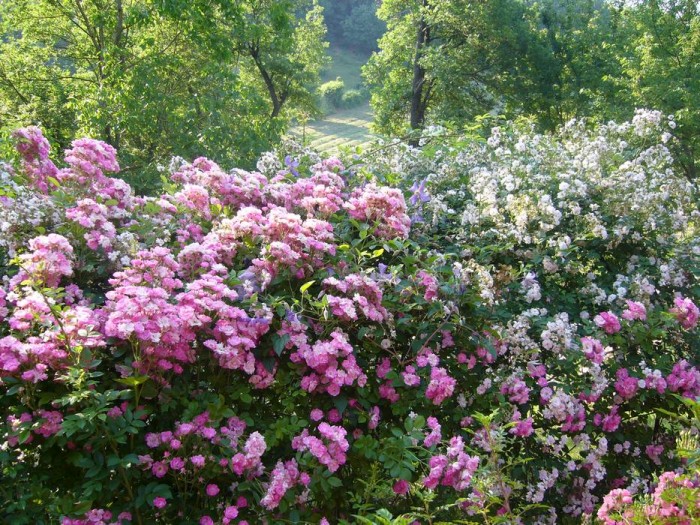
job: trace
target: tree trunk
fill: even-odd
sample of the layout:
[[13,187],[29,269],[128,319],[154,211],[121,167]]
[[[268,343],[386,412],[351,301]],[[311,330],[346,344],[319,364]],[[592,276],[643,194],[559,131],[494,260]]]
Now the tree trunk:
[[[421,14],[417,30],[413,69],[412,93],[411,98],[410,126],[412,130],[422,130],[425,124],[425,114],[430,93],[430,89],[426,84],[426,70],[420,63],[424,48],[430,43],[430,28],[425,19],[425,15]],[[408,143],[414,147],[418,146],[418,138],[413,138]],[[422,7],[428,7],[428,0],[423,0]]]
[[270,117],[271,120],[279,116],[286,97],[285,95],[279,96],[272,78],[262,62],[259,55],[258,49],[254,46],[249,46],[249,52],[254,62],[260,73],[267,88],[273,107]]

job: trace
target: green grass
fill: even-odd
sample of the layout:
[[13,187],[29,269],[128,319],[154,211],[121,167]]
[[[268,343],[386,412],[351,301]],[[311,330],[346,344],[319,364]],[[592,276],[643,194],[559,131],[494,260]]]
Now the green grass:
[[[318,120],[309,122],[305,126],[297,125],[289,131],[289,136],[321,153],[333,154],[339,151],[340,146],[346,147],[365,146],[374,140],[369,129],[373,119],[369,103],[360,106],[349,109],[331,109],[326,116]],[[348,50],[335,47],[328,50],[333,62],[322,74],[322,81],[326,82],[340,77],[344,80],[345,90],[362,88],[361,66],[367,61],[367,56]]]
[[328,52],[333,62],[323,71],[321,76],[323,82],[334,80],[338,77],[342,78],[346,89],[357,89],[361,88],[363,84],[363,80],[361,76],[361,68],[367,61],[368,57],[364,55],[358,54],[352,51],[335,47],[330,47]]
[[370,132],[369,127],[372,121],[372,115],[370,105],[366,104],[360,107],[344,110],[340,110],[331,115],[327,115],[324,119],[307,123],[306,126],[297,126],[290,130],[289,135],[296,140],[301,142],[319,152],[332,154],[338,152],[340,146],[365,146],[373,141],[373,137]]

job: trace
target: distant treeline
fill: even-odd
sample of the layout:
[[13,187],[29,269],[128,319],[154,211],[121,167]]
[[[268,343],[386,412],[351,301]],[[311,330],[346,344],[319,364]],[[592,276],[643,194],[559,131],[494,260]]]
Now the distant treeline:
[[385,134],[401,134],[433,124],[463,125],[486,113],[513,118],[530,117],[542,130],[552,130],[575,116],[600,121],[629,119],[638,107],[654,108],[675,117],[673,148],[687,175],[695,180],[700,156],[700,4],[695,0],[384,0],[377,13],[389,28],[379,43],[380,51],[373,55],[363,74],[371,87],[376,127]]

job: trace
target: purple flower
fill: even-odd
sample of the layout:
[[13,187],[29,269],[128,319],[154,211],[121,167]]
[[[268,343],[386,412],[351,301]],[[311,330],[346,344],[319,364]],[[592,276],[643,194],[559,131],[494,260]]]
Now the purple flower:
[[423,179],[420,183],[416,181],[411,188],[413,195],[409,200],[412,205],[416,205],[420,202],[421,203],[429,202],[430,198],[429,194],[426,192],[425,187],[426,179]]
[[288,167],[290,171],[295,177],[299,177],[299,173],[296,169],[299,165],[299,160],[293,158],[289,155],[287,155],[284,160],[286,166]]

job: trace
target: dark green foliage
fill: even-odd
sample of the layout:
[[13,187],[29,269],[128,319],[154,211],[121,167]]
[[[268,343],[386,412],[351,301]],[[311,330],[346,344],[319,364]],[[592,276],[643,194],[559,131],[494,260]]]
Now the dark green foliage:
[[342,94],[341,105],[344,108],[350,108],[358,106],[366,101],[366,96],[362,91],[358,90],[349,90]]
[[377,41],[382,36],[386,29],[384,22],[377,17],[377,10],[381,2],[377,0],[321,0],[320,3],[324,8],[329,40],[334,45],[346,49],[350,48],[367,56],[377,49]]

